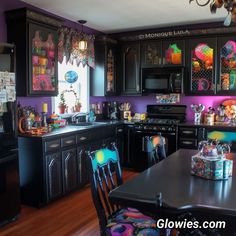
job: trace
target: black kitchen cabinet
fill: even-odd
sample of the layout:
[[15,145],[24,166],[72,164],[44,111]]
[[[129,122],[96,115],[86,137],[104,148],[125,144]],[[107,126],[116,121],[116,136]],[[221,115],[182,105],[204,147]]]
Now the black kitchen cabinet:
[[217,43],[216,38],[217,37],[207,38],[202,37],[197,39],[191,39],[187,40],[186,45],[187,60],[188,76],[185,80],[187,87],[184,92],[188,95],[214,95],[216,91],[216,79],[215,81],[216,76],[215,72],[216,68],[216,47]]
[[62,180],[61,175],[62,177],[61,158],[61,154],[60,152],[56,152],[56,153],[49,154],[45,156],[46,160],[46,172],[47,192],[47,200],[48,202],[54,200],[58,198],[62,195]]
[[178,148],[194,149],[198,149],[198,143],[201,141],[206,139],[206,136],[205,127],[199,126],[179,126],[178,129]]
[[183,40],[176,40],[172,39],[174,40],[168,40],[150,41],[142,42],[141,47],[141,54],[142,68],[148,67],[163,66],[180,66],[184,65],[185,61],[184,59],[185,53],[185,41]]
[[63,180],[63,193],[66,194],[76,189],[77,187],[77,167],[76,169],[77,161],[77,157],[76,148],[72,148],[64,151],[62,151],[62,162]]
[[103,96],[116,95],[117,89],[116,82],[116,74],[117,52],[117,43],[115,40],[105,37],[101,37],[103,38],[97,38],[94,45],[95,49],[95,55],[96,67],[90,69],[90,95],[93,96]]
[[5,12],[7,25],[7,41],[16,44],[16,74],[17,78],[16,83],[16,90],[17,96],[54,96],[58,94],[58,71],[57,67],[58,61],[58,51],[57,53],[58,36],[57,31],[62,22],[62,21],[54,17],[48,16],[26,8],[22,8]]
[[81,188],[90,182],[90,175],[91,171],[87,156],[87,151],[93,151],[109,145],[112,142],[116,142],[116,125],[108,125],[106,126],[96,127],[85,130],[76,130],[65,135],[62,131],[55,135],[46,135],[42,137],[33,136],[35,137],[23,136],[18,138],[19,148],[20,183],[21,191],[21,200],[23,204],[39,207],[43,206],[73,191]]
[[86,151],[90,150],[89,149],[89,145],[81,145],[77,147],[77,167],[78,173],[77,178],[78,182],[78,186],[81,187],[89,183],[90,179],[89,179],[88,162],[86,158],[87,158]]
[[122,57],[121,55],[122,73],[122,94],[125,95],[141,95],[141,90],[140,69],[140,43],[138,42],[128,42],[130,43],[126,43],[121,46],[121,51]]

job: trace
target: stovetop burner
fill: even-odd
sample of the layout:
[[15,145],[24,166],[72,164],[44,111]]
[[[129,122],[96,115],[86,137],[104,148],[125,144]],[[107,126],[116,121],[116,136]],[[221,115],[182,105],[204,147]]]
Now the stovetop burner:
[[176,119],[166,119],[154,118],[150,118],[148,119],[147,119],[146,123],[151,124],[178,124],[180,121]]

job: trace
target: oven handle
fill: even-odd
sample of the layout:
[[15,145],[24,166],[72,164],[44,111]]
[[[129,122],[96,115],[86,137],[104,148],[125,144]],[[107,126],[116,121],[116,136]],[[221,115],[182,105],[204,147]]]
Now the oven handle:
[[175,136],[176,136],[176,133],[174,132],[169,133],[167,132],[158,131],[156,132],[157,131],[147,131],[135,130],[135,133],[142,133],[148,135],[146,136],[154,134],[152,135],[154,135],[158,132],[159,133],[161,133],[162,136],[166,135]]

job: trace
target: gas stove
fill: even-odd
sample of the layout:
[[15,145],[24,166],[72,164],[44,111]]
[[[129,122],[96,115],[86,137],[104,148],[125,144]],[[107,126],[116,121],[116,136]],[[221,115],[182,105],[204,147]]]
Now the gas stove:
[[174,119],[168,119],[152,118],[146,118],[148,119],[144,121],[140,121],[136,123],[149,124],[165,124],[163,125],[167,124],[169,125],[176,124],[180,123],[180,120]]
[[176,130],[176,125],[181,122],[185,121],[186,113],[186,106],[184,105],[147,105],[147,119],[144,121],[140,121],[135,123],[135,129],[138,130],[152,131],[163,132],[175,132]]

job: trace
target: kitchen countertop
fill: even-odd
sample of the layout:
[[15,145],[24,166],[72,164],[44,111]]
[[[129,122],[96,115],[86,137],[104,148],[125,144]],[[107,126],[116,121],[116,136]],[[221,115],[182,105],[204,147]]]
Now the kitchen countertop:
[[55,129],[51,132],[41,135],[35,135],[19,134],[19,137],[39,138],[46,138],[55,136],[60,135],[67,135],[71,133],[78,132],[85,132],[88,130],[103,127],[114,125],[118,125],[126,123],[125,122],[121,120],[117,120],[119,121],[102,121],[94,122],[94,124],[84,126],[80,124],[79,125],[75,124],[69,124],[66,126],[61,128]]

